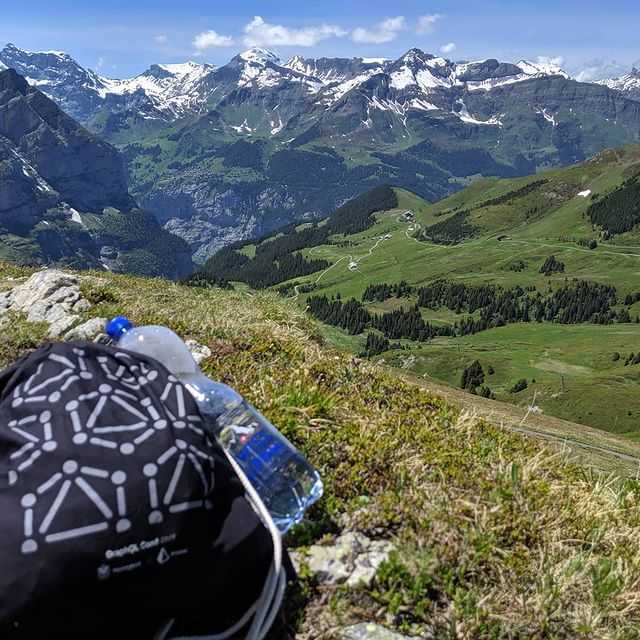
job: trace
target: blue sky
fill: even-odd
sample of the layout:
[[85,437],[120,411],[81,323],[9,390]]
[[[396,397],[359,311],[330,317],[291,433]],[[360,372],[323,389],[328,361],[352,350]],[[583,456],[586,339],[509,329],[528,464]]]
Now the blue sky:
[[93,0],[81,3],[76,0],[29,0],[25,2],[4,2],[0,24],[0,43],[12,42],[25,50],[66,50],[82,64],[109,76],[125,77],[137,74],[155,62],[178,62],[190,59],[222,64],[249,45],[263,45],[286,58],[296,53],[308,56],[373,56],[396,57],[414,46],[433,53],[443,52],[452,59],[475,59],[493,57],[503,60],[534,59],[539,56],[557,59],[572,73],[585,72],[584,79],[625,71],[640,59],[640,3],[636,1],[550,0],[525,1],[487,0],[470,2],[442,0],[431,2],[412,0],[292,0]]

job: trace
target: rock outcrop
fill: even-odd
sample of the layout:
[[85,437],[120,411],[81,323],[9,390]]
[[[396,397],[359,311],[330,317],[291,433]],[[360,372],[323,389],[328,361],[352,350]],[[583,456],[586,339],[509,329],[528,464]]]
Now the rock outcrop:
[[[193,269],[189,249],[183,241],[162,229],[151,213],[139,209],[128,191],[124,162],[116,149],[89,132],[67,115],[50,99],[10,68],[0,72],[0,258],[30,264],[58,264],[75,267],[107,268],[117,271],[176,278],[186,275]],[[112,248],[109,260],[101,256],[104,246]]]
[[304,563],[320,583],[331,585],[344,584],[350,587],[363,586],[370,586],[378,568],[388,558],[393,546],[391,542],[382,540],[373,541],[362,534],[355,532],[347,532],[339,536],[333,545],[313,545],[303,553],[294,551],[291,555],[294,565],[298,570]]
[[81,324],[73,328],[64,335],[64,339],[68,341],[77,340],[91,341],[104,332],[104,330],[107,319],[102,317],[95,317],[97,318],[92,318]]
[[128,193],[126,173],[122,159],[115,148],[97,138],[60,110],[58,106],[41,92],[29,85],[25,79],[11,69],[0,73],[0,136],[14,145],[23,159],[71,206],[81,211],[99,211],[108,206],[129,210],[135,203]]
[[11,291],[0,293],[0,318],[10,311],[24,313],[29,322],[45,322],[49,324],[48,336],[52,338],[59,338],[81,319],[80,314],[90,308],[90,303],[83,297],[79,287],[80,279],[76,276],[57,270],[44,270],[34,274],[25,283],[15,286]]

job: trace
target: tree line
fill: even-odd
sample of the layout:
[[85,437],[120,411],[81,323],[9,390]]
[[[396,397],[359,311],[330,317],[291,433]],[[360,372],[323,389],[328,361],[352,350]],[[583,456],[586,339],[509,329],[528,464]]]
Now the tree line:
[[608,236],[624,233],[634,228],[640,221],[640,182],[637,176],[625,180],[620,187],[591,205],[587,212],[593,224],[600,226]]
[[[612,308],[618,303],[616,287],[588,281],[574,279],[570,281],[565,281],[564,285],[544,295],[533,286],[524,287],[518,286],[508,289],[492,284],[470,285],[458,282],[442,280],[420,287],[412,287],[405,282],[394,284],[383,283],[369,285],[363,295],[363,300],[382,301],[391,297],[417,297],[417,306],[434,310],[446,308],[458,314],[467,313],[476,315],[461,320],[458,324],[458,333],[463,335],[514,322],[544,321],[565,324],[588,322],[607,324],[614,322],[632,322],[627,308],[617,311]],[[625,304],[630,305],[638,299],[634,293],[625,298]]]
[[[381,301],[393,295],[400,297],[417,296],[417,303],[407,307],[380,314],[371,313],[359,301],[352,299],[347,302],[325,296],[313,296],[308,299],[309,312],[323,322],[343,328],[352,334],[362,333],[366,327],[377,329],[388,338],[427,341],[436,336],[464,336],[508,324],[522,322],[552,322],[561,324],[631,322],[627,308],[617,312],[613,307],[617,304],[616,287],[587,281],[573,280],[544,295],[533,287],[523,288],[519,286],[509,289],[494,285],[468,285],[458,282],[438,281],[424,287],[414,288],[406,283],[370,285],[363,295],[363,300]],[[420,311],[420,307],[435,310],[446,308],[459,315],[466,314],[452,325],[434,325],[424,320]]]
[[360,233],[375,223],[371,215],[376,212],[396,208],[398,203],[395,191],[390,186],[382,186],[371,190],[349,201],[340,207],[321,224],[316,223],[298,230],[294,224],[269,234],[256,242],[255,256],[251,257],[238,252],[247,242],[236,243],[223,248],[206,261],[202,268],[193,275],[192,282],[213,281],[240,281],[259,289],[269,287],[294,278],[311,274],[329,267],[331,263],[321,259],[308,259],[295,252],[307,248],[329,243],[331,235]]
[[353,298],[345,302],[338,298],[323,296],[312,296],[307,300],[308,310],[313,316],[326,324],[342,328],[352,335],[360,334],[367,328],[378,329],[386,338],[395,339],[407,339],[415,341],[427,341],[438,335],[453,335],[453,328],[448,326],[438,326],[424,321],[417,306],[413,306],[407,310],[400,309],[381,314],[370,313],[361,303]]
[[468,221],[469,211],[459,211],[447,219],[436,223],[420,231],[418,235],[418,240],[427,241],[437,244],[457,244],[468,238],[473,236],[475,232],[475,227]]

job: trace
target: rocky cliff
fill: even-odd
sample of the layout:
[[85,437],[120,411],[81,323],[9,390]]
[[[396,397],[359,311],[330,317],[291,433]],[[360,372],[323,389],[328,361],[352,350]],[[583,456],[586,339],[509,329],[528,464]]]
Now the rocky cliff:
[[57,263],[177,277],[189,272],[191,264],[188,248],[177,238],[162,230],[152,215],[139,209],[127,190],[127,178],[123,160],[115,148],[94,136],[62,111],[55,103],[29,84],[12,68],[0,73],[0,255],[20,262],[45,264]]

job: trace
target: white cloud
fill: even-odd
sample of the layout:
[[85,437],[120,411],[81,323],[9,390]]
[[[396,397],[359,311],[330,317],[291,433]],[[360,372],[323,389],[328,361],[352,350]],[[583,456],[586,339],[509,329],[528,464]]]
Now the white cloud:
[[357,43],[367,43],[380,44],[392,41],[397,37],[400,32],[406,28],[406,21],[404,16],[396,16],[398,17],[388,18],[368,29],[360,27],[354,29],[351,36],[353,41]]
[[98,58],[98,59],[95,67],[98,71],[103,68],[105,64],[105,60],[102,56]]
[[440,51],[445,54],[449,54],[456,50],[456,45],[454,42],[450,42],[440,47]]
[[536,60],[539,64],[550,65],[560,67],[564,64],[564,58],[561,56],[537,56]]
[[419,16],[416,28],[416,32],[420,34],[431,33],[435,30],[435,23],[442,18],[442,14],[428,14],[428,15]]
[[153,39],[157,44],[161,44],[162,45],[167,43],[168,39],[167,35],[163,34],[157,34],[159,35],[155,35]]
[[193,41],[193,45],[199,53],[201,53],[209,48],[218,47],[226,47],[231,46],[235,43],[231,36],[222,35],[213,30],[210,30],[196,35]]
[[597,80],[618,77],[629,72],[629,65],[623,64],[616,61],[602,58],[597,58],[586,62],[583,66],[576,70],[575,79],[581,82],[591,82]]
[[259,16],[255,16],[244,28],[245,35],[243,39],[244,44],[249,47],[268,46],[295,46],[306,47],[313,46],[323,40],[334,37],[341,37],[347,35],[347,31],[335,25],[324,24],[316,26],[293,29],[284,26],[269,23]]

